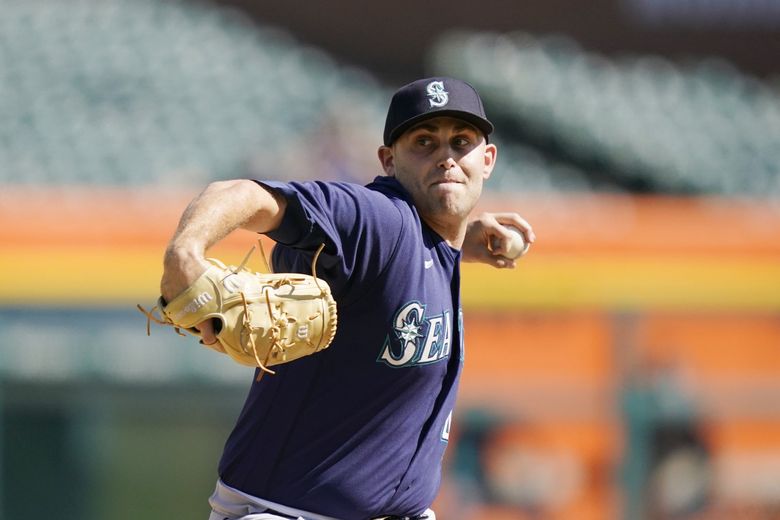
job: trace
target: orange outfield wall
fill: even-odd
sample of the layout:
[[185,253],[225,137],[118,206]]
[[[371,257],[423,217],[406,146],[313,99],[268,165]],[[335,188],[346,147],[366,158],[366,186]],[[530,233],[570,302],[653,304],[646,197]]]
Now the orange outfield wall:
[[[485,266],[466,264],[463,270],[463,296],[465,308],[517,309],[604,308],[707,308],[780,309],[780,208],[776,203],[747,200],[574,195],[573,196],[485,197],[479,209],[498,211],[516,209],[534,225],[538,240],[514,272],[499,271]],[[50,189],[4,187],[0,197],[0,303],[24,305],[42,302],[72,304],[130,301],[154,296],[161,269],[162,251],[188,201],[197,192],[168,189]],[[214,255],[236,263],[255,242],[255,234],[236,232],[215,248]],[[20,264],[37,274],[31,281],[15,275]],[[261,269],[258,256],[252,266]]]

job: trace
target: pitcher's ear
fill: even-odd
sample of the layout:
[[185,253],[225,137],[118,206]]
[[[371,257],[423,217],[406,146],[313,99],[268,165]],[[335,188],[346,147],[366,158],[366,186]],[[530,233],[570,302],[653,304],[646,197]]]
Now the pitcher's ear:
[[377,153],[381,166],[387,176],[393,177],[395,172],[393,151],[391,147],[384,146],[380,146],[377,151]]
[[485,173],[484,178],[487,179],[493,171],[496,162],[497,156],[497,149],[496,145],[492,144],[486,144],[484,154],[484,171]]

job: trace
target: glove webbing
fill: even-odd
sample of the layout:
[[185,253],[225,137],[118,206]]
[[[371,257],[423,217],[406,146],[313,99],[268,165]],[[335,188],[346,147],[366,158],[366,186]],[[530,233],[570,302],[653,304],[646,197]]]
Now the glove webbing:
[[[275,351],[280,352],[282,356],[285,356],[285,349],[290,345],[282,346],[280,343],[281,330],[279,325],[283,320],[282,316],[275,316],[271,305],[270,298],[267,291],[265,291],[267,307],[269,315],[272,319],[272,322],[277,324],[270,329],[272,336],[272,345],[268,352],[264,361],[261,361],[258,354],[254,336],[250,331],[254,330],[251,324],[251,313],[244,293],[240,292],[244,308],[243,325],[250,333],[248,334],[249,342],[252,348],[255,359],[260,369],[255,381],[259,382],[265,373],[273,374],[277,373],[266,366],[271,355]],[[322,293],[324,292],[319,284],[316,272],[316,262],[325,245],[323,242],[316,251],[312,261],[312,273],[315,283]],[[278,281],[274,288],[278,288],[288,282],[284,279]],[[260,248],[267,266],[268,264],[261,243]],[[315,314],[309,317],[309,321],[319,316]],[[249,253],[242,264],[245,263],[252,251],[251,249]],[[298,321],[294,318],[287,318],[294,321]]]

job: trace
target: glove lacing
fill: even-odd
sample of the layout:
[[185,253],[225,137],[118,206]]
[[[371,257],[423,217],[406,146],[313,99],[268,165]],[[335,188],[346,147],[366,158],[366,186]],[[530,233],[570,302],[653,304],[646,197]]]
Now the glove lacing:
[[[158,324],[168,326],[172,326],[177,334],[181,336],[187,336],[181,330],[181,328],[169,320],[162,311],[160,305],[155,305],[148,311],[138,303],[136,306],[140,312],[144,314],[147,318],[147,324],[146,326],[147,336],[151,336],[151,322],[153,321]],[[154,315],[154,311],[160,311],[160,318]]]
[[[287,347],[295,344],[280,345],[281,333],[281,327],[297,320],[296,318],[285,315],[275,316],[268,291],[264,289],[268,313],[274,325],[268,330],[271,334],[271,346],[268,350],[264,361],[261,361],[257,350],[254,336],[252,332],[257,329],[251,325],[251,312],[244,291],[240,292],[244,309],[243,322],[254,357],[260,369],[255,382],[259,382],[265,373],[273,374],[277,373],[266,366],[274,352],[279,352],[284,360]],[[326,244],[322,243],[317,250],[312,260],[312,273],[315,283],[323,295],[324,292],[318,281],[316,273],[316,262]],[[271,286],[275,289],[290,283],[288,277],[277,281]],[[248,259],[254,248],[252,248],[236,271],[240,270]],[[317,319],[322,313],[309,316],[309,320]],[[260,242],[260,249],[265,261],[265,255]]]

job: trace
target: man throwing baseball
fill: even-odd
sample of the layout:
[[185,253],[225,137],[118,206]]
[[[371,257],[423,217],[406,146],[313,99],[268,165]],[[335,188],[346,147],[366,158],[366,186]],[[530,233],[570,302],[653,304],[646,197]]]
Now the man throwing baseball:
[[[310,273],[315,251],[325,244],[317,260],[317,274],[330,285],[338,308],[338,329],[329,349],[274,367],[276,373],[253,383],[242,411],[223,451],[216,490],[210,500],[213,520],[303,519],[307,520],[436,519],[430,507],[438,491],[464,353],[460,284],[460,260],[485,262],[498,267],[514,267],[514,262],[501,255],[509,249],[511,235],[501,224],[519,227],[528,242],[535,240],[530,226],[516,213],[487,214],[469,223],[468,219],[495,164],[498,149],[487,140],[493,129],[477,92],[468,84],[452,78],[427,78],[399,88],[390,102],[379,159],[384,174],[365,186],[317,181],[300,183],[242,180],[213,183],[190,203],[166,251],[161,289],[164,300],[172,301],[206,270],[205,251],[238,227],[266,234],[278,242],[271,257],[275,272]],[[211,320],[198,324],[203,343],[221,349]],[[496,238],[498,247],[487,246]]]

